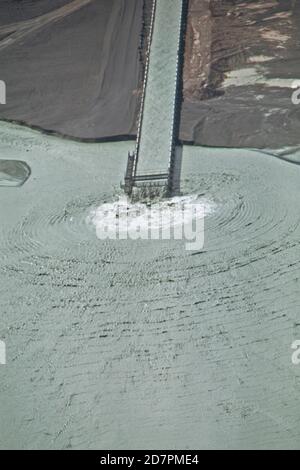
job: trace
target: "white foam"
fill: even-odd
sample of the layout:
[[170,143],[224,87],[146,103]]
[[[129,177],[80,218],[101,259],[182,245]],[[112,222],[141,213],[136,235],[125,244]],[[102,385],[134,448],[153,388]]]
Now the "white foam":
[[164,231],[183,224],[183,213],[184,215],[184,224],[192,223],[194,219],[201,217],[203,218],[214,212],[215,208],[215,204],[207,199],[196,194],[178,197],[175,197],[150,204],[144,203],[132,203],[125,197],[120,197],[118,201],[103,204],[97,208],[92,210],[87,219],[87,223],[94,225],[98,234],[102,232],[104,225],[107,232],[122,234],[127,234],[136,231],[138,227],[139,230],[146,233],[150,230]]

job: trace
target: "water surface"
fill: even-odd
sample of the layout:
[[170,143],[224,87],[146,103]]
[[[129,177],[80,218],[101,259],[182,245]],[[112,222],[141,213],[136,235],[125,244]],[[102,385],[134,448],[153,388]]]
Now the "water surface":
[[204,251],[188,253],[182,241],[102,241],[97,239],[95,228],[85,222],[90,211],[118,199],[128,153],[134,143],[96,144],[79,144],[41,135],[33,131],[1,123],[0,146],[2,158],[26,161],[33,171],[26,184],[18,188],[0,188],[0,302],[1,312],[0,337],[7,344],[7,365],[0,367],[0,448],[95,448],[100,449],[155,448],[300,448],[300,369],[291,363],[291,343],[300,337],[299,308],[300,242],[299,187],[300,167],[267,155],[245,150],[184,148],[182,177],[184,194],[197,194],[213,203],[215,209],[206,217]]

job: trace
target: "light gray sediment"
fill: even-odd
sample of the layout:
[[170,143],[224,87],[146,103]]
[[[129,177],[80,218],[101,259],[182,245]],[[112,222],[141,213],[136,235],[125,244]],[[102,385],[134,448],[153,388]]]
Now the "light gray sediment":
[[1,338],[7,344],[7,365],[0,367],[0,448],[92,449],[183,448],[299,448],[300,430],[300,368],[291,363],[291,343],[300,337],[299,320],[299,266],[300,262],[299,167],[254,151],[184,147],[183,164],[183,189],[185,193],[200,193],[215,206],[215,211],[205,219],[205,249],[198,253],[186,252],[182,241],[100,241],[85,221],[90,209],[118,197],[130,143],[91,145],[67,142],[13,126],[2,124],[0,130],[1,155],[8,159],[26,160],[32,169],[32,177],[21,188],[0,188],[0,251],[1,257],[0,278]]

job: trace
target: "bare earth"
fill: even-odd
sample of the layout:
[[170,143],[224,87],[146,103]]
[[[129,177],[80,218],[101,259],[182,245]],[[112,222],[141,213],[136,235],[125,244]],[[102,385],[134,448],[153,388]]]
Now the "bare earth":
[[[137,117],[147,41],[147,30],[152,0],[44,0],[37,2],[24,0],[20,2],[2,1],[0,5],[0,78],[6,81],[8,90],[7,105],[0,107],[0,118],[18,122],[81,140],[122,140],[135,138]],[[295,106],[291,100],[293,80],[300,79],[300,34],[299,30],[300,4],[292,0],[248,0],[244,1],[216,0],[190,0],[184,76],[184,96],[180,137],[183,142],[212,146],[275,148],[299,145],[300,106]]]
[[[184,100],[181,131],[181,139],[187,142],[211,146],[246,147],[278,147],[299,144],[300,106],[295,106],[291,101],[293,81],[300,78],[300,34],[299,30],[300,14],[300,2],[285,0],[248,0],[244,1],[198,0],[190,0],[190,13],[186,49],[186,60],[184,78]],[[231,81],[226,79],[232,75]]]
[[[20,18],[19,12],[20,6],[16,7],[16,20],[11,13],[9,19],[13,24],[0,27],[0,70],[1,79],[7,82],[7,105],[0,108],[1,118],[23,122],[31,126],[81,139],[97,139],[134,137],[138,97],[137,89],[141,74],[139,47],[144,3],[139,0],[74,0],[64,2],[56,9],[49,10],[49,2],[44,2],[44,8],[36,11],[43,14],[33,17],[31,2],[23,0],[23,11],[29,10],[32,15],[24,15],[25,19],[17,22]],[[1,2],[0,9],[0,18],[4,7]]]

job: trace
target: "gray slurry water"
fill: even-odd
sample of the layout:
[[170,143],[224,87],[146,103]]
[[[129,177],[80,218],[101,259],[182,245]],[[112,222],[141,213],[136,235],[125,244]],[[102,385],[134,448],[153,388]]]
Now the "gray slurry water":
[[184,194],[200,194],[213,204],[214,210],[206,217],[204,251],[187,252],[182,241],[99,241],[94,227],[87,225],[86,219],[92,209],[117,198],[126,163],[126,155],[132,144],[82,144],[64,141],[11,125],[0,124],[1,158],[26,161],[32,169],[31,178],[20,188],[0,188],[0,307],[1,311],[0,338],[7,343],[7,366],[0,366],[0,448],[48,449],[225,448],[300,448],[300,367],[291,363],[291,343],[300,337],[299,307],[300,251],[299,179],[300,167],[264,154],[244,150],[184,148],[182,177]]

